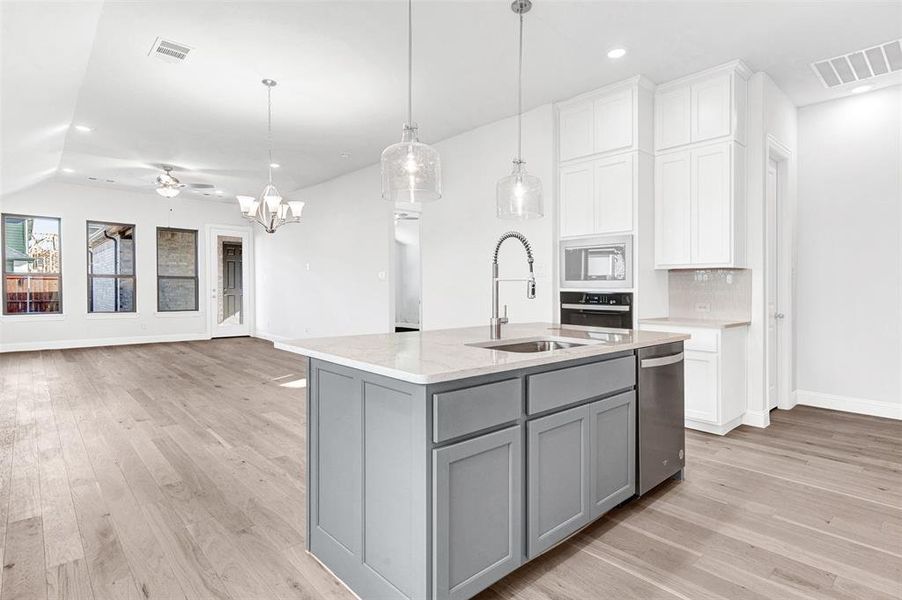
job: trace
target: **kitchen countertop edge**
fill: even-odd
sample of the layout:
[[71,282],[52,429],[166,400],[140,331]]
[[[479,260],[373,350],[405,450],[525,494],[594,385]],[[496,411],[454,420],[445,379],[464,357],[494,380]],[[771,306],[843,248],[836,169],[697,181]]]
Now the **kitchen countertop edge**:
[[305,339],[274,342],[274,348],[316,359],[419,385],[426,385],[451,381],[484,375],[501,373],[539,366],[549,365],[627,351],[686,340],[690,338],[689,334],[675,333],[663,336],[664,332],[645,332],[649,333],[662,333],[661,337],[656,339],[618,343],[608,343],[580,347],[576,354],[570,349],[557,350],[512,363],[492,364],[454,369],[433,373],[415,373],[340,355],[304,346]]

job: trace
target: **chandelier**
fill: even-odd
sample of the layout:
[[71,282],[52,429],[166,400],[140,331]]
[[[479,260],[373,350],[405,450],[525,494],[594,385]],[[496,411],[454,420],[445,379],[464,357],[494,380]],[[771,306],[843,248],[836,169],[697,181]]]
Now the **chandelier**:
[[283,198],[273,183],[273,170],[277,165],[273,162],[272,109],[271,93],[273,87],[277,85],[277,81],[270,79],[263,79],[262,84],[267,87],[268,117],[268,154],[269,158],[268,169],[268,181],[259,198],[253,196],[243,195],[236,196],[242,213],[245,218],[262,226],[267,233],[273,233],[284,224],[299,222],[305,202],[301,201],[289,201]]

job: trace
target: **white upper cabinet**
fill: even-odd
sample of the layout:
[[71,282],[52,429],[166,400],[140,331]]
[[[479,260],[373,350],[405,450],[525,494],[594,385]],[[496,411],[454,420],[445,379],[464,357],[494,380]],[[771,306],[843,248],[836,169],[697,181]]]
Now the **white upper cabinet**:
[[691,196],[691,211],[692,217],[691,254],[693,263],[704,264],[728,264],[731,260],[731,210],[732,200],[730,187],[731,175],[731,144],[719,144],[714,146],[692,151]]
[[656,148],[660,150],[690,143],[690,87],[682,87],[668,91],[655,94],[655,126]]
[[659,154],[656,158],[655,175],[655,260],[657,268],[745,267],[745,151],[743,146],[735,142],[727,141]]
[[595,138],[594,149],[595,153],[602,153],[617,150],[633,148],[633,89],[627,89],[620,92],[607,95],[600,98],[594,102],[594,114]]
[[559,116],[559,130],[560,160],[564,161],[592,154],[594,146],[594,121],[593,106],[589,104],[575,106],[561,110]]
[[606,154],[638,150],[653,151],[651,119],[653,99],[653,86],[647,79],[637,77],[588,93],[558,105],[559,162],[564,162]]
[[713,69],[659,86],[655,95],[655,149],[659,151],[684,145],[730,137],[744,145],[746,140],[747,82],[751,72],[740,60]]
[[631,231],[633,227],[634,169],[634,153],[627,153],[604,159],[599,160],[594,164],[595,174],[594,188],[595,198],[594,209],[595,233],[614,233]]
[[732,77],[729,72],[691,85],[691,141],[697,142],[730,135],[732,110],[731,97],[731,87]]
[[677,267],[687,265],[691,262],[691,154],[688,150],[669,154],[657,158],[655,168],[655,254],[656,264]]
[[560,224],[562,236],[574,236],[594,233],[595,214],[594,203],[594,162],[586,162],[561,168],[559,180],[560,184]]
[[564,166],[560,171],[560,216],[561,237],[567,237],[595,234],[624,233],[632,231],[635,193],[635,152],[626,153]]

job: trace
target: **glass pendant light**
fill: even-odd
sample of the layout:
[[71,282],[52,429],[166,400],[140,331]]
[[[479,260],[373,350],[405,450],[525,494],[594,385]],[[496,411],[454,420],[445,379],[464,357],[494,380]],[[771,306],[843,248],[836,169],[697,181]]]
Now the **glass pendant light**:
[[539,218],[543,216],[543,192],[541,180],[537,177],[528,173],[522,158],[522,80],[524,15],[532,8],[532,0],[515,0],[511,5],[511,10],[519,16],[518,92],[517,139],[517,156],[514,160],[511,175],[498,181],[496,188],[497,216],[503,219],[524,219]]
[[412,121],[412,0],[408,0],[408,108],[407,121],[404,125],[400,142],[387,147],[383,152],[381,157],[382,175],[382,195],[384,199],[396,202],[408,203],[423,202],[438,200],[442,195],[440,158],[438,152],[430,146],[419,141],[417,124]]

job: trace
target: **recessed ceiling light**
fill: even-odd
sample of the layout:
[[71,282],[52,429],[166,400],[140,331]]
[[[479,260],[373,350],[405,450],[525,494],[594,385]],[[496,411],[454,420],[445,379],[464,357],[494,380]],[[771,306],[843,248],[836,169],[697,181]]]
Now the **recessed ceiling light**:
[[626,55],[627,51],[623,48],[615,48],[610,50],[607,54],[608,58],[615,59],[621,58]]
[[79,124],[75,125],[75,129],[80,132],[86,133],[92,131],[92,128],[88,126]]
[[74,173],[75,171],[74,169],[66,167],[67,168],[62,168],[61,171],[65,173]]
[[858,94],[863,93],[868,91],[873,88],[872,87],[871,85],[862,85],[854,88],[850,91],[854,94]]
[[280,167],[280,164],[276,163],[270,163],[269,167],[270,166],[272,168],[276,168],[276,169]]

